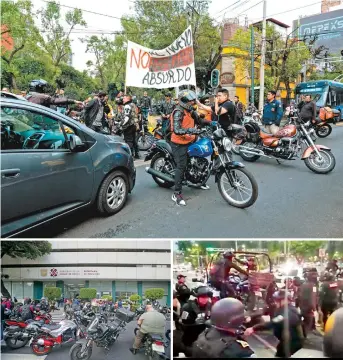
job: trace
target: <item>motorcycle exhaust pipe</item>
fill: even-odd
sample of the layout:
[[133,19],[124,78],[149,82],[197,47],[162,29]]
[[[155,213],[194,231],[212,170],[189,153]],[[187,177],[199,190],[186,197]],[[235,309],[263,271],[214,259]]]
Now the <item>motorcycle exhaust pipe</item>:
[[251,148],[247,148],[243,146],[239,146],[239,149],[240,151],[243,150],[245,154],[246,153],[254,155],[263,156],[269,158],[273,158],[269,156],[264,154],[265,153],[261,150],[251,150]]
[[146,167],[145,171],[150,174],[155,176],[163,180],[174,184],[175,183],[175,179],[169,175],[161,172],[149,167]]

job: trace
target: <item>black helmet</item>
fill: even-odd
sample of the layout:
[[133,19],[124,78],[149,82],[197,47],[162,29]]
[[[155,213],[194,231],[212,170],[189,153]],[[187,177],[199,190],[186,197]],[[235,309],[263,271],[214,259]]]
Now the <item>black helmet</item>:
[[343,331],[343,308],[339,308],[339,309],[333,312],[328,319],[325,325],[324,338],[323,344],[324,346],[324,355],[330,358],[342,358],[343,350],[343,344],[341,339],[341,335]]
[[214,304],[211,310],[211,319],[212,325],[216,328],[220,330],[226,330],[230,328],[237,328],[241,326],[245,321],[244,312],[244,305],[238,300],[234,298],[226,298],[220,300]]
[[188,111],[192,111],[193,109],[192,105],[188,105],[188,102],[193,101],[197,99],[197,97],[194,91],[188,90],[183,90],[179,93],[178,97],[179,101],[179,105],[183,108]]
[[194,290],[193,292],[195,297],[204,296],[212,297],[213,296],[213,292],[206,286],[202,285],[195,289]]
[[51,90],[49,85],[48,82],[42,79],[38,80],[32,80],[29,85],[29,91],[31,92],[46,93],[50,91]]
[[282,289],[278,291],[276,291],[273,295],[273,299],[276,301],[280,301],[288,299],[288,301],[290,301],[292,300],[291,296],[288,292],[283,289]]

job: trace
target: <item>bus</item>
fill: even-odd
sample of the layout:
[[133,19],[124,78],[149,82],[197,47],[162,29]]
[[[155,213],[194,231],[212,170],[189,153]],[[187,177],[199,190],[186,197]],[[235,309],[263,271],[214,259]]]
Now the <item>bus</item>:
[[312,81],[300,83],[296,86],[295,90],[296,98],[296,102],[299,103],[302,95],[311,94],[312,98],[316,103],[318,113],[320,108],[328,106],[339,111],[341,116],[339,118],[342,122],[343,118],[343,83],[327,80],[321,80],[319,81]]

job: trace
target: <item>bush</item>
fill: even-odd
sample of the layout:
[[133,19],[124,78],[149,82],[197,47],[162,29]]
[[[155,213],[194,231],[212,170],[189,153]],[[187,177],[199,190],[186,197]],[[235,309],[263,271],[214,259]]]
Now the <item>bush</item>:
[[112,296],[108,295],[104,295],[100,298],[103,299],[111,301],[113,300]]
[[137,302],[141,301],[141,297],[137,294],[134,294],[130,296],[129,300],[134,303],[136,304]]
[[155,300],[162,299],[164,295],[164,289],[160,288],[151,288],[146,290],[144,296],[145,294],[145,298],[151,300]]
[[97,290],[93,288],[81,288],[80,291],[79,297],[82,299],[88,299],[88,300],[96,298]]
[[62,292],[61,288],[53,287],[45,287],[44,290],[44,297],[51,301],[57,299],[59,299],[61,296]]

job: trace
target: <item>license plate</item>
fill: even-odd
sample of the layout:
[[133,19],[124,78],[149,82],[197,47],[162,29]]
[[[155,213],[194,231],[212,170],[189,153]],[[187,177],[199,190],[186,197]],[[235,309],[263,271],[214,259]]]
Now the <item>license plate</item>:
[[152,344],[152,350],[160,353],[164,353],[164,346],[162,345]]
[[262,292],[258,291],[255,291],[255,295],[261,297],[262,297]]

